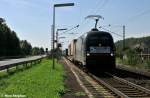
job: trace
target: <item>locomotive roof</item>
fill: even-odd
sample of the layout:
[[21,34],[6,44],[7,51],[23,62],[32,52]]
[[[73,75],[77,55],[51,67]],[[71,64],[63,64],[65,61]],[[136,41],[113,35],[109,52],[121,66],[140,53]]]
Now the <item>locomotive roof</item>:
[[87,32],[87,36],[98,34],[105,34],[112,35],[108,32],[104,31],[98,31],[100,30],[93,28],[95,29],[90,30],[92,31]]

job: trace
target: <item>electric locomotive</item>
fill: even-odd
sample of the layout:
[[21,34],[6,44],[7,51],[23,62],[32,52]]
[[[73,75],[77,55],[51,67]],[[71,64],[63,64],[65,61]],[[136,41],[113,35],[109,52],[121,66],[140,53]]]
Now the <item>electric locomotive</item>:
[[84,35],[78,38],[75,43],[74,43],[76,47],[75,46],[74,58],[75,61],[80,63],[84,67],[90,71],[109,71],[115,68],[115,48],[114,44],[113,39],[110,33],[102,31],[98,31],[98,29],[92,29],[91,31],[87,32],[87,35]]
[[97,18],[96,21],[95,28],[88,32],[83,34],[83,35],[78,38],[73,40],[69,46],[68,49],[69,50],[71,55],[70,56],[72,61],[81,65],[89,71],[94,72],[99,72],[110,71],[114,69],[115,67],[115,47],[113,39],[110,33],[108,32],[102,31],[100,31],[96,28],[97,24],[97,20],[98,22]]

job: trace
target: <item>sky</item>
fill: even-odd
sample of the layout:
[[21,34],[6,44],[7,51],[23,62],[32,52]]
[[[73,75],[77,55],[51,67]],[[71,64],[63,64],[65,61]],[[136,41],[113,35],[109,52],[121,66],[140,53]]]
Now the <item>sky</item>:
[[[100,19],[98,25],[98,27],[102,26],[104,28],[112,32],[114,32],[120,35],[120,36],[113,34],[112,35],[114,39],[114,41],[121,40],[122,40],[122,34],[123,30],[122,31],[122,26],[125,25],[125,30],[126,38],[133,37],[139,37],[150,36],[150,18],[149,20],[150,14],[150,0],[0,0],[0,17],[1,17],[5,19],[7,24],[11,29],[15,31],[20,39],[21,40],[26,40],[32,44],[32,46],[35,46],[47,48],[51,48],[51,31],[53,16],[53,5],[55,4],[68,3],[73,3],[76,5],[69,7],[60,7],[55,9],[56,15],[55,16],[56,29],[58,29],[67,28],[68,30],[74,27],[79,24],[80,26],[65,33],[63,32],[65,31],[59,31],[59,37],[66,37],[65,39],[61,39],[58,41],[63,43],[63,48],[67,48],[68,44],[72,39],[77,38],[86,32],[91,30],[94,26],[95,22],[91,19],[85,19],[86,16],[91,15],[100,15],[105,18],[104,19]],[[107,26],[110,24],[112,26]],[[103,29],[98,29],[101,30],[105,30]],[[75,34],[70,34],[70,33],[74,33]]]

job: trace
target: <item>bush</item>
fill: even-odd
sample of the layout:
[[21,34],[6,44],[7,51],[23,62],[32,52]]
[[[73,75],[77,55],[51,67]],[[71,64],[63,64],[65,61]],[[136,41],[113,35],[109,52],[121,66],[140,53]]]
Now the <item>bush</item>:
[[138,65],[142,63],[142,62],[141,58],[137,55],[136,51],[132,50],[128,50],[127,53],[127,63],[130,65]]

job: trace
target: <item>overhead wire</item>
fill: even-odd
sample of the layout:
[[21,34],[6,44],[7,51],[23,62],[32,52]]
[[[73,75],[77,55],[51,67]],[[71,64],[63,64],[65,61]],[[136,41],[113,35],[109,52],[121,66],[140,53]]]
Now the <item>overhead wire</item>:
[[[106,0],[101,1],[101,0],[98,0],[98,2],[96,2],[96,7],[93,8],[93,9],[90,10],[89,11],[88,13],[93,13],[94,14],[93,12],[96,12],[94,11],[95,9],[99,9],[99,7],[101,7],[101,8],[104,6],[104,4],[106,2]],[[80,23],[80,28],[79,28],[81,32],[86,26],[88,24],[88,20],[83,19],[83,21]],[[99,6],[101,2],[102,3],[101,6]],[[108,0],[107,0],[108,1]],[[80,28],[81,28],[81,29]]]
[[95,14],[100,10],[106,6],[110,0],[105,0],[102,5],[98,7],[94,13]]
[[148,10],[140,11],[142,12],[138,13],[135,15],[129,18],[125,23],[125,25],[127,25],[131,23],[132,22],[133,22],[143,16],[150,13],[150,9],[146,9]]
[[126,23],[127,24],[131,22],[144,15],[150,13],[150,9],[143,11],[134,16],[132,16],[131,19],[130,17]]
[[[109,0],[99,0],[96,2],[96,7],[93,8],[93,9],[90,10],[90,9],[88,13],[95,13],[96,14],[98,12],[99,9],[104,7]],[[81,21],[81,23],[79,24],[80,26],[79,28],[77,28],[78,29],[78,31],[80,30],[81,31],[85,28],[86,25],[88,24],[89,21],[84,19],[84,18],[83,21]],[[73,29],[69,30],[67,32],[71,31]],[[95,12],[94,10],[96,10]],[[100,4],[101,4],[101,5]],[[100,5],[100,6],[99,5]],[[81,12],[80,12],[81,13]],[[74,28],[73,28],[74,29]]]
[[105,28],[101,27],[103,29],[107,31],[120,37],[124,37],[123,36],[117,33],[111,31]]

